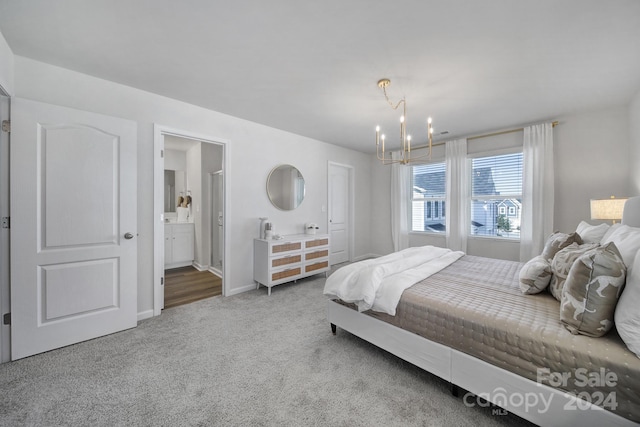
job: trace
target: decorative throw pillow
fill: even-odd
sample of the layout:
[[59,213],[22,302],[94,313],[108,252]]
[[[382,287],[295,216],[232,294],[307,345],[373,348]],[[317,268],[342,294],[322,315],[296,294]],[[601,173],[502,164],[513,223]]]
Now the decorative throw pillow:
[[549,289],[552,295],[559,301],[562,299],[562,289],[566,279],[573,264],[576,259],[586,252],[597,247],[598,243],[591,243],[580,245],[576,243],[572,243],[572,244],[558,251],[551,262],[551,268],[553,275],[550,282]]
[[630,350],[640,357],[640,259],[640,255],[636,255],[633,265],[629,267],[625,287],[621,295],[615,310],[615,325],[618,332],[623,341]]
[[557,232],[549,236],[546,241],[543,251],[541,255],[546,259],[550,261],[553,259],[557,252],[566,247],[574,243],[582,244],[583,242],[580,236],[575,232],[569,234]]
[[597,225],[591,225],[584,221],[581,221],[577,227],[576,232],[581,238],[584,243],[600,243],[600,242],[609,228],[612,227],[608,224],[604,223]]
[[628,225],[620,225],[611,233],[604,237],[602,244],[604,244],[611,242],[615,243],[627,267],[632,266],[637,252],[640,250],[640,228],[627,226]]
[[550,283],[552,275],[550,262],[541,255],[538,255],[526,263],[520,271],[519,276],[519,283],[521,291],[525,294],[536,294],[544,290]]
[[560,313],[560,319],[568,330],[573,334],[580,334],[595,337],[603,336],[612,328],[617,301],[624,286],[626,277],[626,267],[619,252],[614,243],[609,243],[586,252],[577,259],[571,268],[562,293]]

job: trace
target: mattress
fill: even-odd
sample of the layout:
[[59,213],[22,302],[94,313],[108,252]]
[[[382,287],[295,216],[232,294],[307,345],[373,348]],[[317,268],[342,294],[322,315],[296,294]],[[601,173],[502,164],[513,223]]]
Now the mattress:
[[571,393],[626,418],[640,423],[640,359],[628,350],[614,330],[601,338],[573,335],[561,324],[559,317],[560,303],[549,294],[525,295],[519,290],[518,275],[522,263],[466,255],[448,267],[405,290],[399,303],[395,316],[369,311],[364,313],[447,346],[524,377]]

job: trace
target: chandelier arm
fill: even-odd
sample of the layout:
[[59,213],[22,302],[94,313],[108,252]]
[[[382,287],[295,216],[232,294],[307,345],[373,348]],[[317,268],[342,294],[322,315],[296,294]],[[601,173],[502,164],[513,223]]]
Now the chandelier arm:
[[405,103],[405,98],[402,98],[402,99],[398,101],[398,103],[394,105],[392,101],[390,100],[386,91],[386,87],[383,87],[383,92],[385,96],[386,100],[391,107],[395,110],[402,104]]

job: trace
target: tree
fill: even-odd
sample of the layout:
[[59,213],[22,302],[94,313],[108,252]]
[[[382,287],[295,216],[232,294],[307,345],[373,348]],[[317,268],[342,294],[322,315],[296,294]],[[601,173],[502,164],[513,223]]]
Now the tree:
[[497,229],[500,230],[507,232],[511,231],[511,228],[510,221],[505,214],[499,214],[496,221],[497,223]]

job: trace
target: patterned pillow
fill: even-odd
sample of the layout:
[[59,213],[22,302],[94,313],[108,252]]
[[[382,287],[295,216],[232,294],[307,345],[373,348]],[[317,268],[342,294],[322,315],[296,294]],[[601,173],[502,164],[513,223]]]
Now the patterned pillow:
[[549,236],[546,241],[543,251],[541,255],[545,258],[550,261],[553,259],[557,252],[573,243],[582,244],[583,242],[580,236],[575,232],[569,234],[557,232]]
[[586,252],[597,247],[598,243],[592,243],[580,245],[576,243],[572,243],[572,244],[557,252],[551,263],[551,268],[553,275],[550,282],[549,289],[552,295],[559,301],[562,299],[562,289],[572,266],[576,259]]
[[616,305],[626,279],[626,267],[619,252],[614,243],[609,243],[586,252],[577,259],[572,266],[563,289],[560,312],[560,319],[572,334],[580,334],[599,338],[612,328]]
[[550,262],[540,254],[526,263],[520,271],[519,276],[519,283],[521,291],[525,294],[536,294],[544,290],[550,283],[552,275]]

